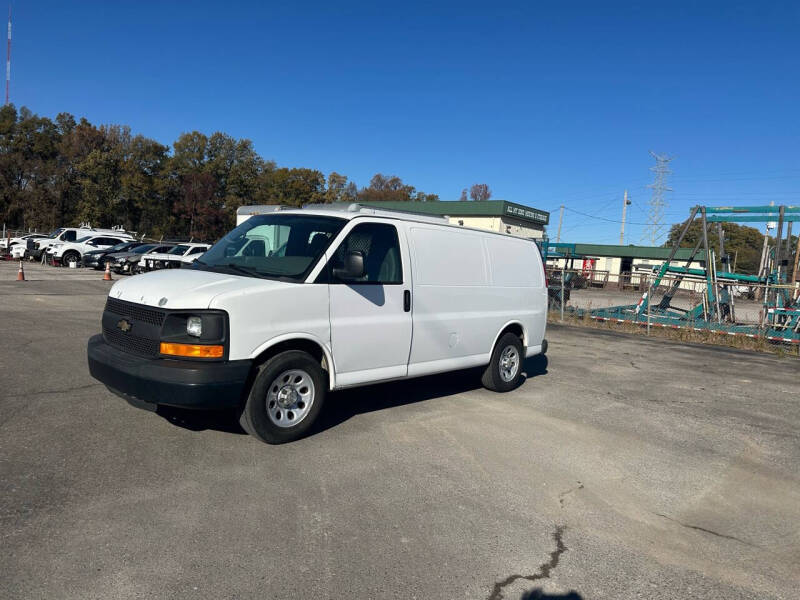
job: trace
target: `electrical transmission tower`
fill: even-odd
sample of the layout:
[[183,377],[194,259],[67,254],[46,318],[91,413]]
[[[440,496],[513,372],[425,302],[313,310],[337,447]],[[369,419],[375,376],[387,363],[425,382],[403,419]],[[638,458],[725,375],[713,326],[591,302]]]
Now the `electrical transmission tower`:
[[671,192],[673,189],[667,186],[667,178],[672,172],[668,167],[669,162],[674,158],[663,155],[659,155],[650,150],[650,154],[656,159],[656,165],[649,169],[655,173],[655,179],[653,183],[647,186],[652,189],[652,196],[649,202],[648,224],[642,239],[649,241],[652,246],[656,246],[657,240],[661,237],[664,227],[664,210],[666,206],[666,202],[664,196],[666,192]]

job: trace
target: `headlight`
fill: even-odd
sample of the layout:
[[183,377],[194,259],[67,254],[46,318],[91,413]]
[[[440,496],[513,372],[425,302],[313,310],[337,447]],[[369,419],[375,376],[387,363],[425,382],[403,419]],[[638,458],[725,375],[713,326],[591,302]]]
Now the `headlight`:
[[192,316],[187,319],[186,329],[186,333],[194,337],[201,337],[202,333],[202,317]]
[[[181,312],[168,312],[161,329],[162,354],[173,356],[184,356],[189,358],[218,360],[227,358],[228,332],[228,316],[223,310],[204,310]],[[185,347],[200,347],[213,353],[184,353],[185,348],[179,352],[175,349]]]

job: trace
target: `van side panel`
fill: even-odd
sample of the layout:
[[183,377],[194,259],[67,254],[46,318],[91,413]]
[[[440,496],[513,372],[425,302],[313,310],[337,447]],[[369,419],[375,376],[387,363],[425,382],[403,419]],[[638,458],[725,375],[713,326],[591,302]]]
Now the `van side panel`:
[[494,339],[502,326],[512,319],[522,319],[524,311],[520,293],[509,299],[507,289],[491,285],[489,255],[484,241],[487,235],[478,232],[453,228],[410,224],[408,228],[408,237],[412,255],[414,290],[413,299],[413,335],[408,376],[413,376],[487,364],[489,360]]
[[498,236],[486,236],[484,242],[488,251],[490,279],[492,286],[498,293],[495,302],[498,309],[505,312],[510,319],[518,319],[523,326],[525,337],[526,353],[529,357],[540,352],[545,332],[546,321],[547,291],[544,286],[543,268],[540,254],[534,243],[517,238]]

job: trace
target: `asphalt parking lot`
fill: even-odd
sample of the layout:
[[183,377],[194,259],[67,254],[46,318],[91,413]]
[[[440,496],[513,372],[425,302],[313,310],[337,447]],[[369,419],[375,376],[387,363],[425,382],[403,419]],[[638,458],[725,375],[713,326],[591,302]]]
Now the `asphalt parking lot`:
[[203,598],[416,598],[423,599],[610,598],[796,599],[800,581],[800,361],[569,327],[551,327],[549,360],[528,362],[529,378],[519,390],[503,395],[484,391],[472,371],[331,394],[320,426],[313,436],[284,446],[267,446],[243,435],[230,415],[154,414],[132,408],[89,377],[85,357],[86,338],[97,332],[108,283],[68,273],[47,281],[12,282],[14,265],[1,264],[0,273],[0,589],[1,598]]

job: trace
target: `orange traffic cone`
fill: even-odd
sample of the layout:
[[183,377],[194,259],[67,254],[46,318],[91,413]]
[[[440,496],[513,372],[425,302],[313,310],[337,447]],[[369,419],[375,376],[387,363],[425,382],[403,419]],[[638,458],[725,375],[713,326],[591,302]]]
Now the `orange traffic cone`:
[[20,260],[18,273],[17,277],[17,281],[25,281],[25,277],[24,272],[22,260]]
[[105,261],[106,266],[104,275],[103,280],[104,281],[112,281],[112,278],[110,270],[110,263],[107,261]]

